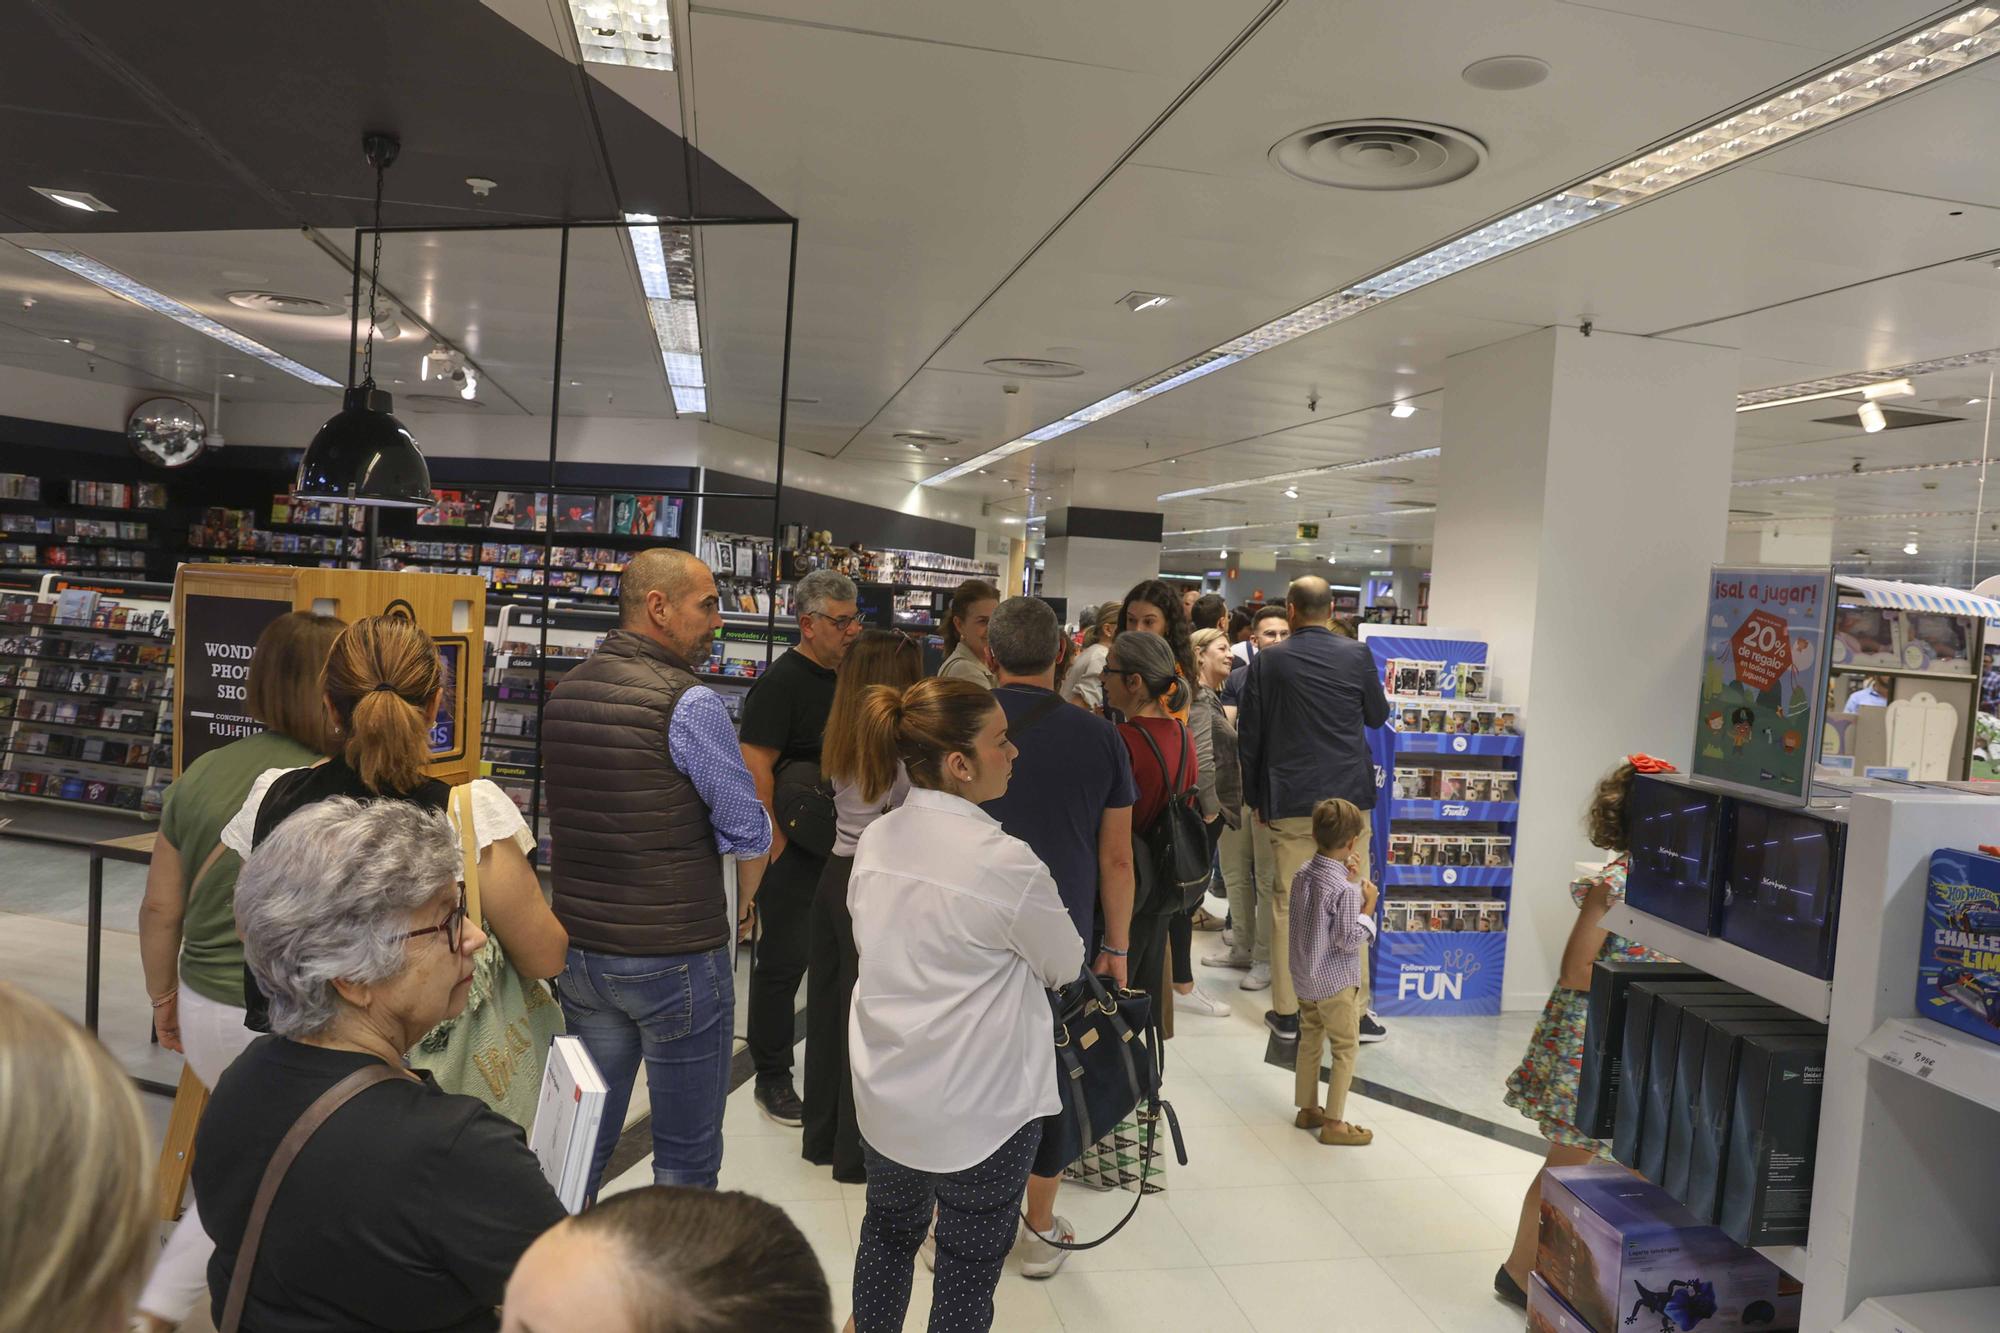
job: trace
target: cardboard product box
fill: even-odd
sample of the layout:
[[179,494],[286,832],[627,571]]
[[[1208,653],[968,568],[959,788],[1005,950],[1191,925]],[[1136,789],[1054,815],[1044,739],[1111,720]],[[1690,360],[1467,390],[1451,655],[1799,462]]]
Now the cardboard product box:
[[1776,1022],[1797,1018],[1781,1006],[1746,1002],[1742,1005],[1691,1004],[1684,1007],[1675,1059],[1675,1084],[1668,1107],[1668,1123],[1664,1164],[1658,1182],[1685,1205],[1689,1198],[1693,1142],[1701,1090],[1704,1082],[1706,1047],[1716,1023],[1763,1019]]
[[1832,976],[1846,825],[1836,812],[1769,806],[1742,798],[1733,800],[1723,887],[1714,934],[1773,961],[1823,979]]
[[1569,1307],[1538,1274],[1531,1274],[1528,1293],[1527,1316],[1527,1333],[1595,1333],[1582,1317]]
[[1826,1050],[1825,1035],[1745,1036],[1740,1042],[1717,1220],[1725,1233],[1749,1245],[1793,1245],[1806,1243]]
[[1772,1333],[1799,1328],[1800,1285],[1756,1252],[1728,1238],[1719,1227],[1702,1224],[1660,1188],[1615,1167],[1596,1165],[1550,1170],[1543,1175],[1536,1271],[1553,1293],[1593,1331],[1649,1333]]
[[1721,865],[1729,828],[1730,803],[1721,793],[1697,785],[1677,775],[1640,775],[1633,778],[1625,810],[1625,830],[1629,849],[1626,900],[1630,906],[1704,935],[1714,935],[1721,904]]
[[1596,1138],[1610,1137],[1615,1118],[1619,1077],[1622,1066],[1620,1043],[1625,1016],[1626,990],[1635,980],[1706,979],[1688,964],[1611,960],[1594,964],[1587,1008],[1585,1038],[1578,1085],[1576,1123],[1581,1132]]
[[1666,1186],[1666,1161],[1680,1071],[1680,1045],[1686,1018],[1692,1013],[1698,1021],[1712,1011],[1719,1017],[1745,1017],[1768,1016],[1777,1008],[1754,996],[1729,997],[1709,1003],[1705,997],[1663,993],[1655,999],[1650,1032],[1651,1047],[1637,1169],[1648,1179]]
[[1613,1155],[1618,1161],[1634,1168],[1639,1163],[1640,1141],[1646,1110],[1646,1092],[1652,1048],[1651,1031],[1657,995],[1676,989],[1685,989],[1716,997],[1746,994],[1730,983],[1697,976],[1631,981],[1626,990],[1624,1020],[1615,1037],[1607,1033],[1607,1040],[1616,1040],[1621,1069],[1616,1084],[1616,1108],[1612,1127]]
[[1693,1118],[1687,1193],[1679,1196],[1699,1220],[1717,1221],[1723,1171],[1742,1039],[1749,1036],[1816,1035],[1824,1039],[1825,1026],[1808,1020],[1795,1017],[1784,1019],[1717,1020],[1708,1022],[1703,1055],[1703,1070]]
[[2000,858],[1976,852],[1942,849],[1935,852],[1930,861],[1915,1008],[1918,1015],[1990,1042],[2000,1043]]

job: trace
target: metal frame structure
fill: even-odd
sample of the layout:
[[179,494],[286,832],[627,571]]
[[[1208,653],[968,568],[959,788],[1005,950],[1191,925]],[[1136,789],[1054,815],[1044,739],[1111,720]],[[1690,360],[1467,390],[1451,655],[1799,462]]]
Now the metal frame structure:
[[[550,498],[550,517],[541,531],[543,581],[538,616],[540,633],[537,658],[537,741],[539,745],[548,691],[548,633],[552,615],[557,611],[546,571],[550,569],[554,533],[568,273],[571,235],[573,231],[629,228],[633,224],[621,218],[604,220],[447,224],[412,224],[355,228],[348,384],[353,385],[361,339],[359,305],[364,242],[377,236],[492,232],[554,231],[560,236],[554,347],[552,358],[549,444],[545,485]],[[709,498],[766,501],[771,504],[772,595],[765,622],[768,648],[774,648],[777,622],[778,549],[784,493],[798,250],[798,219],[732,216],[658,217],[647,225],[691,228],[753,226],[788,229],[786,290],[780,374],[776,467],[773,489],[769,494],[707,490],[705,467],[696,490],[663,490],[656,493],[704,501]],[[537,763],[529,819],[539,839],[542,792],[542,766]],[[368,550],[372,561],[377,515],[370,509]]]

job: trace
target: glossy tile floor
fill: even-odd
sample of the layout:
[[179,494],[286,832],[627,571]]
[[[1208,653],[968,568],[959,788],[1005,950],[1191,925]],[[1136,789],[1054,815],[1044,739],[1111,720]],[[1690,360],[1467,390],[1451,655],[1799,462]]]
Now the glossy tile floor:
[[[1376,1130],[1376,1142],[1362,1149],[1324,1147],[1292,1126],[1291,1074],[1263,1062],[1262,1000],[1236,990],[1236,975],[1197,968],[1203,987],[1235,1008],[1229,1018],[1182,1018],[1169,1050],[1165,1089],[1185,1128],[1190,1164],[1169,1166],[1166,1191],[1146,1198],[1131,1226],[1102,1248],[1075,1255],[1055,1278],[1030,1282],[1012,1259],[995,1299],[999,1333],[1152,1333],[1254,1331],[1258,1333],[1517,1333],[1525,1320],[1491,1295],[1491,1278],[1509,1244],[1522,1196],[1540,1158],[1510,1146],[1367,1099],[1352,1099],[1351,1116]],[[799,1134],[764,1120],[745,1085],[728,1101],[722,1186],[755,1193],[782,1205],[815,1247],[833,1288],[837,1317],[846,1318],[865,1188],[840,1185],[798,1157]],[[1085,1238],[1103,1234],[1129,1204],[1129,1196],[1067,1189],[1057,1206]],[[1425,1043],[1423,1021],[1399,1023],[1388,1042],[1362,1049],[1363,1075],[1399,1037],[1412,1047]],[[928,1316],[928,1275],[920,1265],[906,1328],[921,1330]],[[606,1188],[631,1188],[650,1181],[650,1163],[642,1163]],[[1439,1051],[1476,1041],[1470,1028]],[[1519,1044],[1495,1030],[1489,1040],[1511,1044],[1510,1061]]]

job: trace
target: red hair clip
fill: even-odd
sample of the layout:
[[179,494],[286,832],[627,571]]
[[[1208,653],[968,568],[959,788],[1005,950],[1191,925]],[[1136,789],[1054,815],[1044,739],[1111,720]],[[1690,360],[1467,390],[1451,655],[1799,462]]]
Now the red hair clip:
[[1636,753],[1626,757],[1637,773],[1648,774],[1677,773],[1677,768],[1669,762],[1643,753]]

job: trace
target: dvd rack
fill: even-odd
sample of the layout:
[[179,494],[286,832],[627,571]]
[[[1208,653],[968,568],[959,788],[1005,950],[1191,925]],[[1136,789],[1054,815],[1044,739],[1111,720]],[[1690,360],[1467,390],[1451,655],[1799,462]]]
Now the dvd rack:
[[22,590],[0,590],[0,796],[62,802],[156,817],[171,768],[172,643],[165,604],[171,591],[160,585],[125,584],[114,593],[71,588],[51,597]]

